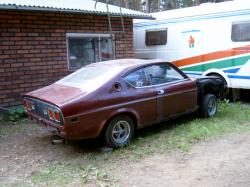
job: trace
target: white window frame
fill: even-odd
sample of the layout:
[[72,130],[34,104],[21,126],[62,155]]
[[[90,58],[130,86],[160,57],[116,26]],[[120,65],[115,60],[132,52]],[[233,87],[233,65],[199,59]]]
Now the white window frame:
[[[69,39],[74,38],[89,38],[87,37],[98,38],[100,41],[100,38],[104,37],[105,38],[110,38],[110,34],[96,33],[66,33],[66,37],[67,53],[67,59],[68,69],[70,70],[69,47]],[[101,61],[101,52],[100,47],[101,49],[100,42],[98,42],[99,46],[98,45],[99,49],[99,61]],[[112,50],[114,58],[115,58],[116,54],[115,56],[115,43],[113,42]],[[114,41],[114,35],[112,35],[113,39]]]

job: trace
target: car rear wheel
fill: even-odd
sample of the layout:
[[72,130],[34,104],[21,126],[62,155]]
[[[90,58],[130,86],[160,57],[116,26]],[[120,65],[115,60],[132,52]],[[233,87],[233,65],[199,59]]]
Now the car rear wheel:
[[105,131],[104,138],[107,145],[113,148],[118,148],[126,146],[129,143],[133,136],[134,132],[134,121],[129,117],[125,115],[121,115],[112,119],[109,123]]
[[202,102],[201,109],[201,113],[203,117],[213,117],[217,112],[217,100],[216,96],[215,96],[212,94],[208,94],[204,96]]

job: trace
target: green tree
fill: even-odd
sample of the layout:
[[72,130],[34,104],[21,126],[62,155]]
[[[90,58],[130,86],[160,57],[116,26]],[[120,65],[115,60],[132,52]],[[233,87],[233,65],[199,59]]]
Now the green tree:
[[[202,3],[212,2],[214,3],[218,2],[229,1],[230,0],[108,0],[108,2],[108,4],[110,4],[127,8],[134,10],[141,11],[149,13],[162,11],[181,8],[187,7],[196,6]],[[107,0],[98,0],[96,1],[106,3],[107,1]]]

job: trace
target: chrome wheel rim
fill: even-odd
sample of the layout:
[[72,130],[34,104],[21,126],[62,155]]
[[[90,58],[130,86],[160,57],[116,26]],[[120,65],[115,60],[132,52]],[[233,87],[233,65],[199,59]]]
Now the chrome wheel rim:
[[125,143],[128,139],[130,135],[131,129],[129,123],[126,121],[118,121],[114,126],[112,132],[112,137],[115,142],[119,144]]
[[208,112],[209,116],[213,116],[216,112],[217,108],[216,110],[217,106],[216,108],[217,103],[216,105],[216,101],[213,97],[212,100],[211,98],[208,104]]

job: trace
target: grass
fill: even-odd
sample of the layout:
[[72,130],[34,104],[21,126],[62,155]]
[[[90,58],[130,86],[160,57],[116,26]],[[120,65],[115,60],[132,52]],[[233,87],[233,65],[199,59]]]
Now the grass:
[[[228,134],[250,131],[250,107],[239,103],[234,104],[220,103],[219,106],[219,111],[215,117],[206,119],[196,117],[192,114],[187,116],[150,127],[141,130],[136,134],[134,139],[130,145],[122,149],[119,149],[108,153],[104,153],[96,150],[88,153],[84,153],[79,156],[73,155],[68,159],[65,155],[65,159],[41,169],[35,173],[29,178],[31,186],[83,186],[87,184],[92,184],[92,186],[112,186],[116,184],[116,180],[109,176],[107,171],[117,167],[122,163],[136,162],[141,159],[153,154],[159,154],[178,149],[182,151],[187,151],[196,143]],[[5,133],[12,131],[1,130],[0,126],[0,138],[3,131]]]
[[141,130],[137,135],[131,145],[124,149],[120,149],[106,155],[106,157],[112,157],[112,159],[126,159],[135,160],[143,158],[149,154],[166,152],[175,149],[179,149],[183,151],[188,151],[193,144],[201,141],[205,141],[210,138],[213,138],[232,133],[238,133],[248,131],[250,131],[250,108],[240,103],[233,104],[223,103],[219,103],[219,111],[215,117],[211,118],[197,118],[193,115],[185,116],[179,119],[177,119],[160,124]]
[[201,141],[203,141],[209,138],[216,137],[229,133],[241,132],[245,131],[250,130],[250,108],[247,107],[239,103],[233,104],[221,103],[219,106],[219,111],[216,117],[204,119],[202,118],[196,118],[192,115],[183,117],[183,118],[177,120],[173,120],[159,125],[161,127],[156,127],[149,129],[145,129],[146,133],[141,133],[137,139],[132,147],[136,149],[137,145],[141,145],[142,149],[141,150],[143,155],[148,152],[152,152],[164,150],[171,148],[178,148],[184,151],[186,151],[190,148],[192,144]]
[[40,127],[31,123],[27,118],[22,118],[17,121],[13,122],[10,121],[0,120],[0,138],[3,137],[9,136],[9,134],[24,133],[31,133],[35,130],[37,130],[42,127]]
[[69,185],[74,186],[80,186],[84,184],[90,184],[93,186],[101,186],[99,187],[109,186],[114,184],[115,180],[110,177],[105,171],[101,170],[96,167],[92,165],[82,166],[63,163],[56,163],[40,171],[36,174],[31,177],[31,184],[40,186],[65,186]]

